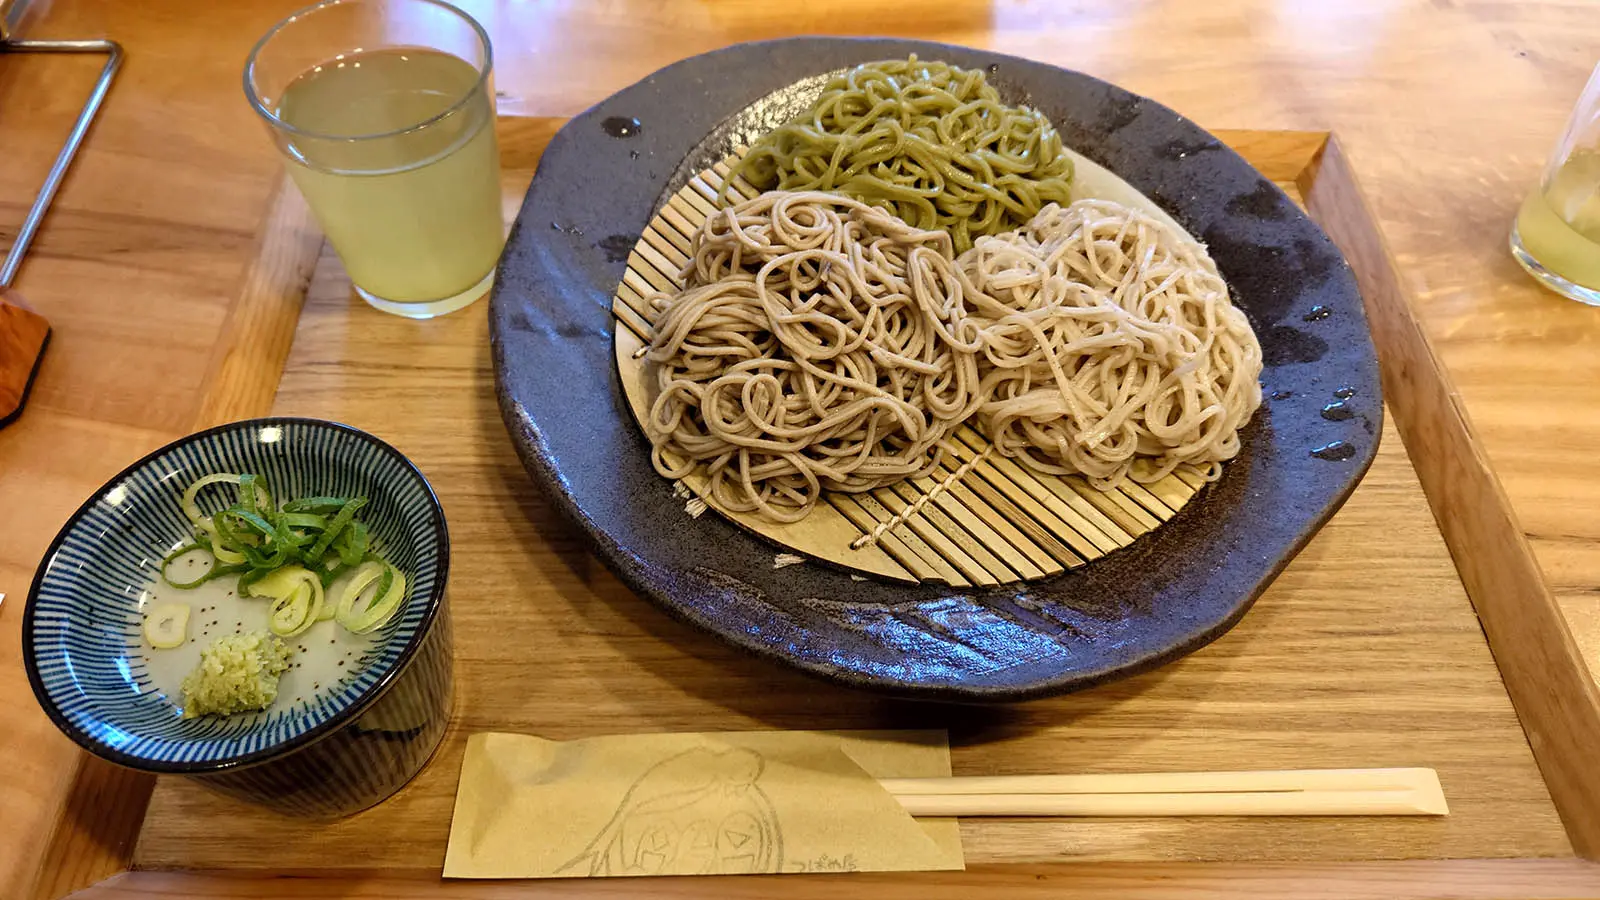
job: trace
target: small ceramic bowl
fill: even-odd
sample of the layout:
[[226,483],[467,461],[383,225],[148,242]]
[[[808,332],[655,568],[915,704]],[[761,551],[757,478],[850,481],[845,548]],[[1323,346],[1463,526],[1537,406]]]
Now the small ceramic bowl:
[[[369,434],[341,424],[310,419],[272,418],[238,422],[203,431],[161,448],[115,476],[76,512],[53,541],[32,584],[23,621],[24,662],[37,699],[60,730],[92,753],[135,770],[187,776],[221,792],[292,815],[334,817],[358,811],[393,794],[418,772],[438,746],[448,723],[452,697],[452,651],[445,591],[449,565],[449,541],[443,510],[423,474],[395,448]],[[334,621],[321,622],[288,644],[329,641],[315,653],[295,652],[274,705],[260,712],[184,719],[178,682],[204,646],[222,634],[265,628],[266,600],[189,596],[160,582],[160,563],[170,550],[190,541],[190,527],[180,508],[180,494],[193,480],[218,471],[261,475],[278,500],[309,496],[368,496],[370,503],[359,513],[382,556],[407,574],[409,594],[401,612],[368,640],[353,638]],[[142,636],[145,610],[159,601],[192,603],[188,640],[180,649],[154,650]]]

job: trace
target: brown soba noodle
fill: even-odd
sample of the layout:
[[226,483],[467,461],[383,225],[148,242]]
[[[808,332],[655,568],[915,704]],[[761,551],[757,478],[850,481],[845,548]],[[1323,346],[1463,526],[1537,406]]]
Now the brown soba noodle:
[[1164,222],[1106,200],[1046,206],[1019,231],[983,238],[957,259],[948,233],[918,229],[871,205],[830,193],[772,191],[713,213],[695,234],[681,292],[653,297],[653,337],[644,355],[655,367],[657,394],[645,423],[658,472],[675,480],[701,469],[709,479],[709,497],[729,513],[755,512],[782,523],[806,517],[823,490],[860,492],[928,473],[938,465],[948,433],[972,415],[998,452],[1049,474],[1080,473],[1104,491],[1131,479],[1152,482],[1188,462],[1213,479],[1240,448],[1238,431],[1260,405],[1260,344],[1205,251]]
[[1163,222],[1110,201],[1083,200],[1065,207],[1049,204],[1019,231],[979,240],[959,261],[973,316],[983,328],[979,424],[1000,452],[1046,474],[1081,473],[1100,489],[1111,489],[1129,477],[1138,482],[1158,481],[1183,463],[1197,464],[1211,480],[1220,475],[1220,464],[1240,452],[1239,430],[1261,404],[1262,349],[1244,314],[1231,304],[1227,287],[1204,250]]
[[645,357],[656,366],[658,392],[646,424],[658,472],[676,480],[703,465],[713,499],[730,512],[758,512],[773,520],[792,523],[808,514],[822,490],[864,491],[925,473],[937,464],[936,444],[977,409],[979,335],[968,319],[948,233],[914,228],[882,210],[842,196],[817,192],[770,192],[713,213],[694,237],[684,292],[654,298],[653,337]]

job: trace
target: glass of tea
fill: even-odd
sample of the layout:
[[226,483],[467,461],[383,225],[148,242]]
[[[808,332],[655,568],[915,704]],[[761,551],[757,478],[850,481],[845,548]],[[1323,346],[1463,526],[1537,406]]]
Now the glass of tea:
[[1600,66],[1596,67],[1539,182],[1521,205],[1510,236],[1511,252],[1526,270],[1547,287],[1566,297],[1600,307]]
[[429,318],[460,309],[483,295],[490,286],[503,242],[491,46],[483,27],[461,11],[438,0],[328,0],[293,14],[270,30],[251,51],[243,74],[246,97],[268,125],[288,169],[362,297],[379,310],[413,318]]

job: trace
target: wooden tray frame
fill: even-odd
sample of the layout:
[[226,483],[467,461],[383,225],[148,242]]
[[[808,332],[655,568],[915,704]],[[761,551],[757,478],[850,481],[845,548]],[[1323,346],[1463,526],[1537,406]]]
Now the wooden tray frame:
[[[965,872],[830,876],[778,879],[725,878],[613,879],[542,882],[459,882],[377,877],[266,878],[227,873],[126,871],[155,779],[78,754],[76,769],[59,801],[46,850],[18,898],[55,898],[92,884],[76,896],[91,900],[150,898],[485,898],[586,895],[627,896],[848,897],[870,893],[885,898],[967,897],[1005,891],[1032,896],[1157,898],[1209,894],[1234,897],[1600,897],[1600,768],[1593,759],[1600,742],[1600,695],[1444,368],[1434,354],[1342,146],[1327,132],[1219,131],[1217,136],[1249,157],[1273,181],[1295,183],[1312,214],[1347,255],[1361,285],[1379,351],[1386,398],[1578,858],[1317,863],[1076,863],[974,866]],[[216,351],[198,427],[269,412],[289,350],[307,285],[322,243],[304,203],[285,181],[263,221],[260,242]],[[501,119],[502,163],[507,170],[530,170],[563,119]]]

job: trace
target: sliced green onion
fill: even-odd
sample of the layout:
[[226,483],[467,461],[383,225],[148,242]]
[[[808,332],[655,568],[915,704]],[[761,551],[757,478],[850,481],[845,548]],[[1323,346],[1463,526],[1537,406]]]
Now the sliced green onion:
[[[181,507],[191,522],[197,524],[203,516],[195,498],[201,489],[212,484],[224,483],[238,485],[242,479],[241,475],[234,473],[218,473],[202,477],[189,486],[181,497]],[[271,502],[270,496],[260,484],[256,483],[253,486],[257,506],[268,506]]]
[[[318,621],[334,618],[350,631],[363,634],[380,628],[392,619],[405,600],[406,576],[373,553],[370,527],[354,517],[368,502],[367,497],[315,497],[292,499],[277,507],[261,476],[252,474],[219,473],[198,478],[181,496],[182,510],[193,525],[194,543],[176,549],[161,561],[162,578],[177,588],[192,588],[223,575],[238,573],[239,595],[270,598],[269,629],[284,638],[296,636]],[[186,553],[209,552],[212,563],[199,578],[175,583],[168,575],[172,562]],[[201,490],[216,483],[237,485],[236,503],[206,516],[196,500]],[[347,578],[337,603],[329,602],[328,589],[339,578]]]
[[251,479],[254,500],[253,505],[257,510],[272,513],[276,508],[270,491],[267,486],[265,479],[258,475],[241,474],[241,492],[240,503],[243,504],[243,480],[247,477]]
[[201,489],[212,484],[223,483],[239,484],[240,475],[231,473],[217,473],[199,478],[187,488],[181,498],[181,506],[185,514],[192,523],[198,524],[203,515],[195,499]]
[[288,563],[294,548],[281,541],[273,542],[271,554],[265,554],[261,552],[253,534],[241,535],[233,530],[229,523],[229,517],[220,514],[213,520],[217,528],[222,542],[235,545],[244,556],[248,564],[253,568],[275,569]]
[[147,614],[143,628],[144,636],[155,649],[171,649],[182,645],[187,639],[187,626],[191,611],[188,605],[179,603],[155,605]]
[[302,633],[317,621],[317,609],[309,586],[302,582],[286,597],[274,601],[269,615],[268,628],[275,634],[285,637],[293,637]]
[[255,582],[268,575],[272,574],[273,570],[259,569],[247,569],[240,577],[237,583],[237,592],[240,597],[255,596],[251,589]]
[[282,526],[296,529],[321,531],[325,530],[327,523],[326,515],[310,513],[290,513],[286,512],[278,516],[277,523]]
[[196,524],[194,535],[197,542],[213,553],[219,561],[231,565],[241,565],[247,562],[246,557],[242,554],[223,545],[221,536],[216,526],[210,517],[202,517]]
[[351,569],[352,567],[344,565],[342,561],[336,557],[326,561],[317,567],[317,573],[325,589],[331,586],[333,582]]
[[[335,619],[348,630],[357,634],[369,633],[388,623],[399,609],[405,596],[406,582],[405,576],[392,566],[380,561],[369,561],[362,564],[351,577],[340,596]],[[360,603],[361,597],[375,583],[370,602]]]
[[238,504],[241,508],[250,513],[255,513],[257,508],[257,497],[255,487],[257,476],[246,473],[239,476]]
[[367,503],[366,497],[354,497],[347,501],[340,509],[318,540],[306,554],[306,559],[314,562],[319,560],[332,542],[352,520],[356,512]]
[[258,597],[282,598],[293,592],[302,583],[317,580],[311,572],[300,566],[285,566],[254,579],[250,587],[250,595]]
[[312,513],[322,515],[330,515],[336,513],[348,502],[347,498],[325,497],[311,497],[287,501],[283,506],[283,512],[288,513]]
[[352,521],[348,527],[336,542],[338,546],[338,554],[345,567],[354,566],[360,563],[366,554],[369,539],[367,526],[363,523],[358,521]]
[[336,602],[338,618],[342,621],[349,616],[358,597],[384,573],[385,564],[378,561],[368,561],[359,566],[351,576]]
[[322,617],[322,608],[327,603],[321,580],[310,571],[300,566],[286,566],[254,579],[249,587],[250,595],[274,599],[269,618],[269,627],[274,633],[287,637],[298,635]]
[[278,536],[278,529],[274,524],[259,514],[236,507],[218,513],[213,518],[218,524],[229,523],[239,526],[243,533],[256,535],[262,544],[269,544]]
[[[214,556],[222,563],[235,566],[242,566],[247,564],[248,560],[244,554],[213,542],[210,548]],[[215,534],[214,530],[210,533]]]
[[222,565],[220,559],[214,556],[212,562],[202,574],[190,581],[175,581],[169,571],[170,563],[194,551],[205,550],[206,548],[197,543],[182,546],[171,551],[161,562],[160,570],[163,580],[173,587],[181,589],[190,589],[195,588],[215,578],[243,571],[243,566]]

